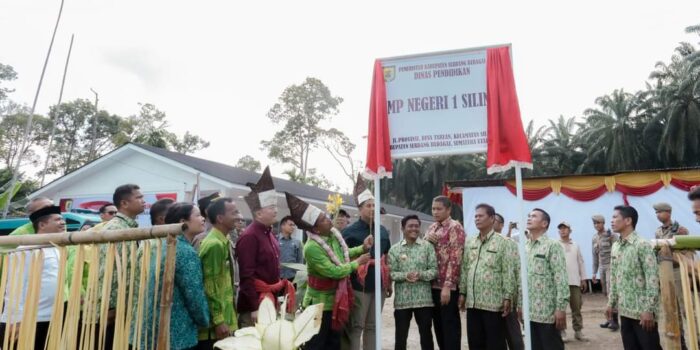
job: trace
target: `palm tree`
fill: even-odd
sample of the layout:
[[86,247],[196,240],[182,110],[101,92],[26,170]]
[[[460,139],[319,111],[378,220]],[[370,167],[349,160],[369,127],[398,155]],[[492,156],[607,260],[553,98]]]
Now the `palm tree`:
[[[700,153],[700,54],[690,43],[681,43],[676,49],[676,53],[672,58],[670,64],[657,63],[656,69],[650,76],[657,84],[657,98],[662,107],[647,126],[644,133],[650,133],[652,128],[662,129],[658,149],[658,156],[666,166],[691,165],[699,164],[698,157]],[[695,32],[700,34],[700,25],[685,29],[689,32]]]
[[585,156],[578,144],[578,140],[576,137],[576,129],[578,125],[575,117],[565,119],[562,115],[556,121],[549,119],[549,125],[543,137],[543,142],[540,148],[544,158],[546,159],[544,171],[553,174],[563,175],[564,174],[574,174],[585,158]]
[[643,168],[642,164],[645,151],[643,144],[640,140],[642,135],[637,118],[642,107],[639,96],[628,93],[621,89],[615,91],[610,95],[606,95],[596,99],[597,108],[590,108],[584,111],[586,127],[580,134],[581,142],[586,144],[589,152],[580,170],[600,170],[598,169],[591,169],[593,164],[604,164],[608,171],[617,171]]

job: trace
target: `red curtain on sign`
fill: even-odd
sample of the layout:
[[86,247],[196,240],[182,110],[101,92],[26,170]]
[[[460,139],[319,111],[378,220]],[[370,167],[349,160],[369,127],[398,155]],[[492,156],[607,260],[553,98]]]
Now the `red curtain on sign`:
[[514,77],[510,57],[510,47],[502,47],[487,49],[487,145],[487,170],[488,174],[505,171],[515,165],[532,169],[532,161],[529,146],[523,129],[516,91]]
[[[532,201],[536,201],[542,199],[548,195],[553,192],[551,187],[547,187],[540,189],[523,189],[523,196],[525,200]],[[516,187],[506,183],[506,186],[512,194],[517,195]]]
[[368,141],[365,174],[369,177],[391,177],[392,171],[392,166],[390,146],[387,106],[386,89],[382,64],[380,60],[375,60],[373,76],[369,116]]

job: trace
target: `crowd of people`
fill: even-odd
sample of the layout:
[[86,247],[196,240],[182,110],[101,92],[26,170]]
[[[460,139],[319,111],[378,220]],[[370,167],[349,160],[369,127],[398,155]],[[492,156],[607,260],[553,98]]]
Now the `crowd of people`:
[[[463,341],[461,315],[466,312],[466,333],[469,349],[524,349],[522,330],[522,305],[529,303],[532,349],[563,349],[567,340],[566,310],[571,309],[575,340],[588,341],[583,333],[582,297],[589,285],[580,247],[572,238],[571,224],[562,220],[558,225],[559,239],[547,236],[553,220],[544,208],[533,209],[527,216],[526,238],[528,300],[523,300],[517,237],[510,237],[515,225],[511,223],[504,233],[505,219],[490,204],[478,204],[473,218],[477,231],[468,238],[461,223],[452,218],[452,202],[444,195],[432,199],[433,224],[423,233],[420,217],[412,214],[401,218],[402,239],[392,246],[386,227],[374,227],[375,199],[360,178],[353,193],[359,215],[354,223],[344,210],[329,214],[291,193],[284,193],[290,214],[279,220],[279,236],[272,230],[278,221],[277,194],[268,168],[244,199],[254,217],[247,226],[233,198],[212,194],[193,204],[163,198],[150,206],[151,225],[186,224],[184,233],[177,238],[170,330],[170,349],[212,349],[216,341],[231,336],[238,329],[255,325],[259,303],[269,297],[280,308],[279,297],[286,297],[288,312],[295,312],[295,269],[281,264],[305,264],[309,280],[300,307],[324,303],[320,332],[304,345],[304,349],[375,349],[375,295],[380,292],[382,307],[385,298],[393,296],[395,324],[395,349],[406,349],[410,323],[415,316],[422,350],[434,349],[433,332],[440,350],[460,349]],[[593,284],[600,282],[608,299],[606,318],[600,326],[620,333],[624,349],[661,349],[657,323],[659,296],[658,258],[650,244],[635,232],[639,213],[633,207],[621,205],[611,209],[610,230],[603,215],[593,215]],[[116,187],[112,202],[99,209],[103,222],[89,230],[114,230],[138,227],[137,216],[144,212],[144,197],[138,185],[129,184]],[[57,293],[69,293],[58,289],[58,248],[45,248],[36,330],[36,349],[43,349]],[[53,233],[66,230],[60,209],[48,198],[34,198],[29,204],[30,223],[17,229],[12,235]],[[129,342],[142,348],[155,348],[151,334],[158,334],[159,293],[149,295],[142,306],[144,319],[155,320],[132,332]],[[688,230],[671,219],[671,206],[663,202],[654,206],[661,225],[655,234],[658,239],[688,234]],[[22,301],[18,307],[5,306],[0,322],[0,345],[7,334],[16,340],[22,325]],[[110,349],[114,336],[117,284],[112,278],[107,318],[97,321],[106,331],[106,349]],[[147,290],[161,290],[163,269],[156,269],[156,258],[151,259]],[[141,244],[138,255],[147,248],[164,263],[166,245]],[[700,223],[700,189],[692,189],[689,195],[696,218]],[[103,283],[108,245],[100,245],[99,286]],[[380,285],[375,285],[375,264],[381,268]],[[374,256],[373,244],[380,244],[381,257]],[[293,236],[298,229],[304,231],[304,242]],[[69,269],[67,281],[74,280]]]

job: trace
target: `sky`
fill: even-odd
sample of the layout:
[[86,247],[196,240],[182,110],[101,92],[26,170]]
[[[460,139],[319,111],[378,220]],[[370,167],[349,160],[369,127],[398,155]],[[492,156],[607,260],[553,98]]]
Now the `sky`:
[[[152,103],[167,114],[172,130],[182,135],[187,130],[210,141],[212,146],[193,155],[231,165],[246,154],[270,165],[275,176],[291,166],[268,161],[259,141],[271,138],[277,128],[265,116],[287,86],[302,83],[309,76],[321,79],[335,95],[343,98],[339,113],[328,125],[344,131],[358,146],[354,156],[359,161],[364,161],[372,67],[375,58],[511,43],[517,90],[524,124],[533,119],[539,126],[558,116],[581,116],[586,108],[594,107],[595,98],[621,88],[632,92],[642,88],[656,61],[668,61],[679,41],[698,42],[697,38],[684,33],[684,27],[700,23],[700,1],[550,1],[346,1],[254,1],[66,0],[62,17],[36,110],[43,115],[58,99],[60,83],[71,34],[76,34],[63,100],[94,97],[91,88],[99,93],[100,108],[125,117],[137,113],[139,102]],[[0,62],[14,67],[20,77],[10,85],[17,90],[9,97],[28,106],[32,103],[60,0],[1,0],[0,5]],[[351,186],[332,159],[319,150],[311,156],[311,165],[346,191]]]

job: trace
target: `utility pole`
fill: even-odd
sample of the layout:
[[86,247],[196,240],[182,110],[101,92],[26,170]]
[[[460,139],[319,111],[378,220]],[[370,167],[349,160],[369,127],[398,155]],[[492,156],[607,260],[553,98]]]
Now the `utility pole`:
[[[24,137],[21,142],[21,146],[19,150],[15,167],[10,169],[12,173],[12,178],[8,188],[13,189],[18,180],[22,159],[24,155],[27,141],[30,135],[35,111],[39,95],[50,56],[55,37],[60,21],[64,3],[64,0],[61,0],[61,3],[56,21],[47,53],[45,59],[39,81],[30,113],[28,117],[24,132]],[[1,216],[5,219],[9,211],[12,198],[9,198],[4,208]]]
[[[45,164],[40,183],[40,187],[43,187],[52,149],[53,141],[55,134],[56,122],[55,117],[51,119],[51,130],[47,148]],[[61,86],[57,106],[57,113],[62,102],[62,98],[68,67],[73,45],[74,38],[74,34],[72,34],[68,53],[65,64]]]
[[99,103],[98,93],[94,89],[90,88],[90,89],[95,95],[95,112],[93,120],[92,131],[92,138],[90,146],[89,155],[88,160],[90,161],[95,158],[96,146],[97,122],[98,124],[98,101]]

